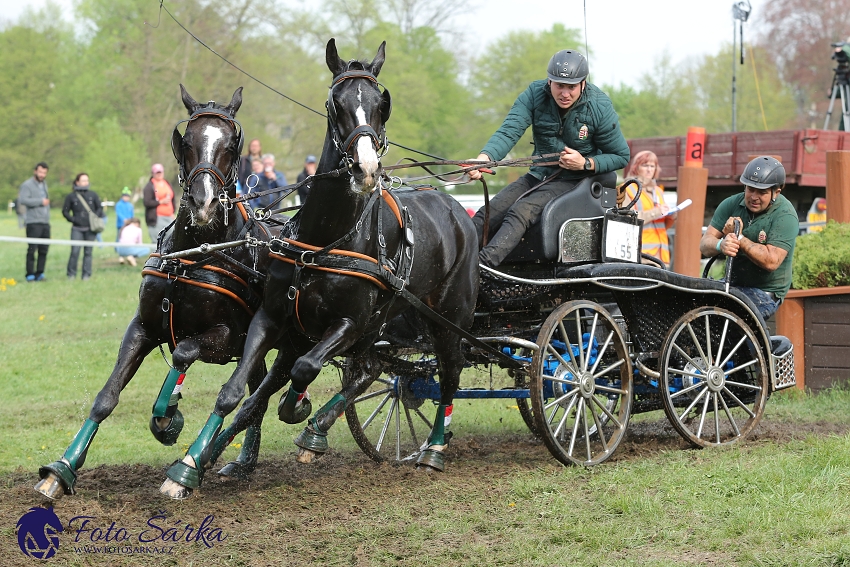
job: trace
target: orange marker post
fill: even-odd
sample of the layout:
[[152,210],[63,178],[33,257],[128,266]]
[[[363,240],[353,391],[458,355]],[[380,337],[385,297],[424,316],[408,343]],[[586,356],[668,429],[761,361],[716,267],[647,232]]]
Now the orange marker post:
[[673,254],[673,269],[677,273],[696,277],[700,277],[700,260],[699,243],[702,235],[708,175],[708,170],[703,167],[703,158],[705,146],[705,129],[701,127],[690,127],[687,134],[684,166],[678,169],[677,201],[682,202],[687,199],[691,199],[692,205],[678,213]]
[[688,167],[699,168],[703,167],[703,158],[705,146],[705,128],[701,127],[689,127],[687,132],[684,167]]

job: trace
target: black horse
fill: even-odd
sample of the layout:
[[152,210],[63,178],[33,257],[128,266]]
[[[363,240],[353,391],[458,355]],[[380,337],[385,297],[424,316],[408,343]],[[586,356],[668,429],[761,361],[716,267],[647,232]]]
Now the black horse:
[[[190,115],[183,137],[175,126],[171,144],[180,168],[180,179],[185,188],[177,218],[171,229],[162,233],[157,251],[145,265],[137,313],[126,330],[112,374],[94,401],[90,414],[61,459],[41,468],[36,491],[52,499],[74,493],[77,470],[82,467],[89,447],[101,422],[108,417],[118,404],[120,393],[132,379],[146,356],[157,346],[168,343],[172,351],[173,366],[154,405],[150,426],[155,437],[166,446],[174,444],[183,426],[183,418],[177,407],[185,372],[195,360],[225,365],[240,356],[251,319],[261,302],[264,279],[269,260],[267,253],[245,246],[232,249],[225,253],[215,251],[188,259],[164,259],[168,254],[193,249],[204,245],[250,238],[267,241],[271,236],[267,227],[255,221],[241,204],[228,211],[220,205],[219,195],[223,193],[235,198],[236,167],[244,138],[235,116],[242,102],[240,86],[227,106],[197,103],[181,85],[182,100]],[[250,427],[238,459],[223,469],[224,474],[245,475],[254,467],[259,449],[260,431],[258,422]],[[265,374],[261,360],[259,365],[252,365],[247,381],[255,387]]]
[[[288,238],[271,242],[272,257],[263,304],[251,322],[241,363],[220,394],[213,414],[186,457],[172,467],[160,491],[173,498],[186,498],[197,483],[201,471],[235,435],[264,413],[270,397],[291,379],[292,385],[277,407],[280,418],[292,424],[308,418],[311,408],[303,394],[327,360],[375,340],[384,324],[410,305],[397,297],[402,288],[457,326],[467,328],[471,325],[478,284],[476,231],[467,213],[453,198],[435,191],[400,191],[391,193],[382,186],[379,152],[385,148],[385,124],[392,108],[389,92],[380,90],[377,77],[384,62],[384,43],[371,63],[340,60],[333,38],[327,45],[326,62],[334,77],[328,98],[328,130],[309,199],[290,224]],[[441,325],[430,325],[439,364],[441,401],[427,447],[420,456],[420,464],[443,470],[443,449],[449,440],[444,428],[445,416],[456,392],[464,362],[459,336]],[[336,395],[312,417],[296,443],[317,453],[327,448],[326,431],[342,412],[355,391],[353,386]],[[279,354],[263,382],[246,402],[228,429],[218,433],[224,418],[241,401],[246,381],[260,370],[266,352],[276,347]]]

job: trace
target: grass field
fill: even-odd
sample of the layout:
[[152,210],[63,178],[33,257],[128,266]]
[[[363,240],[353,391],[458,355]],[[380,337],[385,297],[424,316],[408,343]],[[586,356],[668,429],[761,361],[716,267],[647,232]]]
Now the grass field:
[[[735,447],[700,451],[687,449],[674,433],[657,425],[659,412],[634,417],[635,434],[621,445],[621,455],[591,470],[561,467],[528,432],[510,401],[457,402],[453,427],[457,442],[449,452],[449,471],[439,476],[416,475],[410,467],[377,466],[360,455],[342,420],[331,434],[332,453],[312,466],[293,465],[291,440],[302,427],[282,424],[275,416],[276,396],[265,424],[260,467],[249,484],[210,480],[193,499],[181,504],[161,499],[157,491],[166,466],[181,455],[212,409],[217,391],[234,367],[196,364],[189,371],[180,408],[187,420],[183,435],[175,447],[161,447],[147,431],[151,406],[168,368],[155,350],[122,395],[120,405],[98,432],[80,479],[78,495],[60,500],[56,508],[63,521],[80,514],[141,523],[158,509],[196,524],[212,512],[227,527],[229,541],[214,548],[185,544],[169,557],[88,555],[72,551],[67,533],[57,556],[46,563],[56,565],[596,565],[850,566],[850,391],[836,390],[814,397],[794,391],[773,396],[754,439]],[[32,565],[15,544],[15,521],[39,501],[32,490],[38,467],[59,457],[88,414],[91,402],[112,370],[119,342],[136,306],[140,269],[119,265],[112,249],[95,249],[94,277],[87,282],[64,279],[69,247],[51,247],[45,283],[22,283],[25,245],[0,243],[0,375],[3,407],[0,436],[0,565]],[[327,368],[311,392],[321,404],[339,384],[335,368]],[[11,215],[0,213],[0,235],[22,235]],[[54,237],[65,237],[66,221],[54,218]],[[115,239],[109,228],[103,238]]]

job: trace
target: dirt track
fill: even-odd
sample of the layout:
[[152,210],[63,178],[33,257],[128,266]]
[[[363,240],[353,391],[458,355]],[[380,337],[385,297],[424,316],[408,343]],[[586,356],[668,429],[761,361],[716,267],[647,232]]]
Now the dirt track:
[[[164,542],[172,547],[171,555],[100,555],[75,551],[72,546],[90,543],[85,532],[75,545],[73,532],[63,534],[58,554],[45,565],[260,565],[391,564],[416,555],[417,549],[405,549],[403,540],[395,543],[395,551],[377,561],[373,545],[354,540],[338,543],[344,547],[343,557],[322,547],[327,534],[356,532],[358,522],[379,522],[383,505],[396,499],[420,499],[426,507],[429,490],[457,490],[493,479],[504,479],[519,471],[556,470],[561,466],[550,456],[541,442],[528,435],[455,438],[449,450],[448,474],[433,476],[417,472],[410,466],[377,465],[360,454],[331,452],[313,465],[298,465],[293,458],[262,460],[249,483],[221,479],[208,472],[204,486],[185,502],[171,502],[157,492],[165,470],[148,466],[104,466],[80,471],[77,495],[61,499],[54,508],[64,525],[78,515],[93,516],[92,525],[105,530],[113,521],[134,536],[145,529],[156,535],[168,527],[175,527],[184,538],[186,523],[195,528],[208,516],[215,516],[211,525],[227,538],[208,547],[201,542]],[[32,471],[22,471],[0,476],[0,566],[36,564],[18,551],[14,530],[17,519],[31,507],[43,504],[32,488],[36,479]],[[669,450],[689,450],[688,446],[664,420],[631,424],[629,434],[611,461],[643,459]],[[782,442],[811,435],[846,434],[848,426],[823,422],[804,425],[764,420],[746,443]],[[153,520],[162,530],[146,527],[147,520],[164,512],[166,517]]]

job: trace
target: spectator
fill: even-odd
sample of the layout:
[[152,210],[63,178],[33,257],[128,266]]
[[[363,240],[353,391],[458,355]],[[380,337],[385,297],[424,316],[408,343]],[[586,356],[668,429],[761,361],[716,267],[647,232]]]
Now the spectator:
[[130,266],[137,266],[136,257],[146,255],[150,252],[146,246],[138,246],[142,244],[142,231],[140,222],[138,218],[133,217],[125,220],[125,226],[119,231],[119,245],[116,249],[119,255],[119,263],[124,265],[125,259]]
[[[26,238],[40,238],[49,239],[51,235],[48,187],[46,181],[46,176],[48,172],[48,164],[41,162],[34,167],[34,175],[21,184],[19,191],[18,203],[26,207]],[[44,271],[49,246],[45,244],[29,244],[26,257],[26,282],[45,281]],[[37,263],[35,257],[38,252]]]
[[158,235],[164,229],[174,220],[174,216],[177,206],[175,194],[170,184],[164,177],[164,169],[162,165],[157,163],[152,166],[152,177],[143,190],[143,200],[145,208],[145,217],[152,243],[157,243]]
[[127,220],[134,217],[134,207],[131,199],[132,193],[129,187],[123,187],[121,198],[115,205],[116,223],[116,241],[120,241],[120,233],[126,224]]
[[[642,236],[642,253],[653,256],[668,266],[670,262],[670,251],[667,230],[672,227],[676,215],[667,215],[670,209],[665,203],[663,193],[663,187],[656,183],[660,170],[657,157],[653,152],[646,150],[640,152],[634,156],[625,173],[626,178],[635,177],[640,181],[642,188],[641,196],[634,206],[638,217],[644,221]],[[626,201],[629,202],[634,199],[638,189],[633,183],[626,188]]]
[[[283,173],[275,169],[275,158],[273,154],[263,154],[262,159],[263,170],[260,176],[269,190],[272,189],[287,186],[285,175]],[[282,195],[282,191],[277,193],[273,193],[259,199],[258,206],[265,208],[269,207],[273,203]],[[274,208],[280,208],[279,202]]]
[[[315,156],[311,154],[306,157],[303,170],[299,175],[296,182],[300,183],[316,173],[317,167],[317,160]],[[311,187],[312,181],[299,186],[297,190],[300,204],[303,205],[309,194]]]
[[247,192],[246,179],[252,172],[251,162],[255,159],[261,159],[262,153],[261,144],[259,139],[254,139],[250,141],[248,148],[248,153],[240,158],[238,173],[238,182],[244,192]]
[[[89,183],[89,176],[85,173],[79,173],[74,180],[73,190],[65,199],[62,211],[63,216],[72,223],[71,240],[96,241],[96,233],[90,230],[89,214],[94,214],[102,218],[102,207],[100,198],[95,192],[90,190]],[[72,281],[76,276],[80,250],[81,246],[72,246],[67,268],[67,278]],[[82,271],[82,280],[89,280],[92,274],[92,265],[93,247],[85,246]]]
[[[745,186],[744,192],[728,197],[718,206],[700,243],[700,250],[703,256],[710,257],[721,254],[735,258],[730,274],[726,275],[727,281],[751,299],[764,320],[773,314],[783,300],[792,283],[792,261],[799,225],[796,209],[781,193],[785,186],[786,174],[783,165],[770,156],[759,156],[748,163],[740,179]],[[742,229],[740,236],[735,235],[734,221],[738,221]]]

